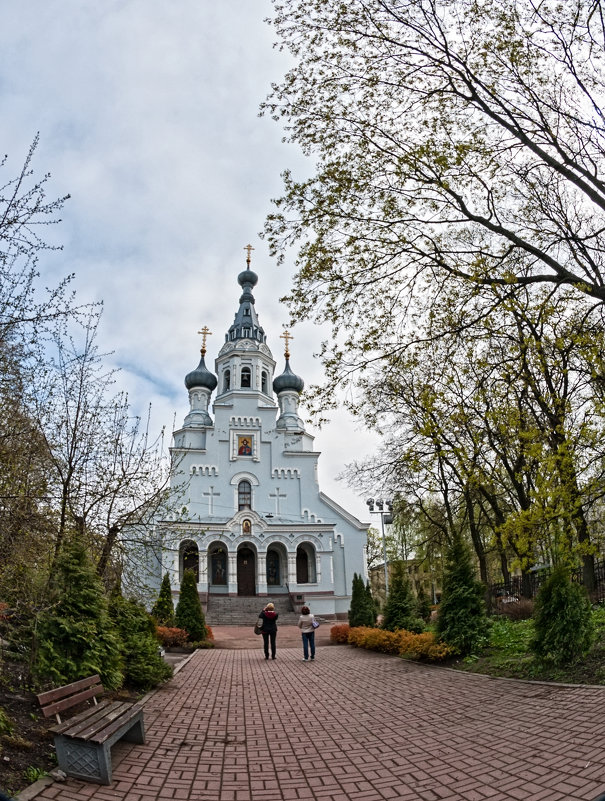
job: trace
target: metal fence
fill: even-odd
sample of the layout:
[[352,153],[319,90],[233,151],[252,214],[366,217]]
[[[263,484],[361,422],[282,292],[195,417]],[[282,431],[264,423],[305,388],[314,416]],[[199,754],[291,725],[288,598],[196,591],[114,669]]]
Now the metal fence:
[[[495,603],[510,601],[525,597],[534,598],[540,587],[547,579],[551,572],[551,567],[544,567],[530,573],[523,578],[519,576],[512,576],[509,582],[490,584],[490,595]],[[596,603],[605,602],[605,559],[595,559],[595,588],[591,595],[591,602]],[[572,573],[572,581],[582,584],[583,580],[582,568],[576,568]]]

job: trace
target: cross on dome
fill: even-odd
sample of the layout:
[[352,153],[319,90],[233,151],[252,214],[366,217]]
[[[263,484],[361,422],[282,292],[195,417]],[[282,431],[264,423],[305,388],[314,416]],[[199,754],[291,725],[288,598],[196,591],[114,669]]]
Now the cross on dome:
[[289,341],[294,338],[288,330],[284,330],[284,333],[279,337],[285,340],[285,352],[284,354],[286,359],[289,359],[290,355],[289,346]]
[[204,357],[206,353],[206,342],[207,336],[212,335],[212,333],[206,325],[202,329],[197,332],[198,334],[202,335],[202,344],[201,353]]
[[249,267],[251,260],[251,251],[255,249],[252,245],[248,244],[243,249],[247,251],[247,255],[246,262]]

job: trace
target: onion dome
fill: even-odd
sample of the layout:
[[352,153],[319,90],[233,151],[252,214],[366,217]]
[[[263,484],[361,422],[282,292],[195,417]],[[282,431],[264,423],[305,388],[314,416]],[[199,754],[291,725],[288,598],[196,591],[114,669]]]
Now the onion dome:
[[297,393],[301,393],[304,387],[304,382],[301,377],[293,373],[290,367],[289,359],[286,359],[286,365],[283,373],[275,378],[273,382],[273,390],[278,395],[282,392],[287,390],[296,391]]
[[216,387],[218,382],[216,376],[207,369],[204,358],[205,351],[203,349],[201,359],[197,368],[186,375],[185,380],[185,385],[188,390],[197,387],[201,387],[213,391]]
[[258,275],[252,270],[248,268],[240,273],[237,278],[238,282],[243,289],[243,295],[240,299],[240,303],[245,300],[254,303],[254,299],[251,292],[252,288],[258,283]]
[[218,381],[215,375],[208,370],[205,364],[206,344],[206,340],[207,336],[213,334],[205,325],[198,333],[202,335],[202,347],[200,351],[201,355],[200,363],[197,368],[186,375],[184,383],[188,390],[196,387],[205,388],[211,392],[216,388]]

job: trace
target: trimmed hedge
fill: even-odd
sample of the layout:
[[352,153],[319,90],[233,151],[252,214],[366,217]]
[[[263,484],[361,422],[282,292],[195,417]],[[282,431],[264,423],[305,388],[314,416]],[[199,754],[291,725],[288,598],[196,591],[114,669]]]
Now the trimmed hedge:
[[404,630],[392,632],[377,628],[363,627],[355,627],[350,630],[348,637],[348,643],[354,646],[389,654],[397,655],[410,659],[434,662],[441,662],[455,655],[454,650],[444,643],[437,640],[434,634],[429,632],[417,634]]
[[345,624],[340,624],[332,626],[330,630],[330,640],[335,643],[344,644],[348,644],[348,638],[350,630],[349,623]]
[[187,642],[188,637],[187,632],[183,629],[174,627],[158,626],[156,628],[156,634],[159,641],[163,647],[183,647]]

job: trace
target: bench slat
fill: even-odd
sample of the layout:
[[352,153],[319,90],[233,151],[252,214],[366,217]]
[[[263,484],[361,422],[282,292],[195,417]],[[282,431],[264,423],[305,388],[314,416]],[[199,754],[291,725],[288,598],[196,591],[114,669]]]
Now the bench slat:
[[76,694],[92,685],[99,685],[99,692],[103,691],[100,675],[96,674],[95,675],[79,680],[68,685],[50,690],[37,695],[37,700],[42,707],[57,700]]
[[101,730],[89,737],[89,741],[101,744],[108,740],[122,728],[126,727],[130,721],[142,715],[143,708],[140,704],[130,705],[129,709],[124,709],[119,716],[112,721],[106,719],[107,725]]
[[92,687],[76,694],[72,696],[48,705],[42,708],[43,716],[48,717],[62,711],[73,707],[103,692],[103,686],[99,687]]
[[79,721],[75,725],[71,725],[75,720],[67,721],[65,725],[53,727],[53,733],[67,736],[73,739],[79,739],[101,743],[110,737],[112,733],[122,727],[129,719],[137,714],[138,709],[133,712],[133,703],[116,701],[106,705],[100,713],[95,713]]
[[110,704],[115,703],[108,699],[104,699],[95,706],[88,706],[85,710],[63,722],[52,727],[50,730],[53,734],[62,734],[66,732],[81,723],[90,721],[94,718],[102,716],[105,710]]
[[[121,738],[134,743],[145,743],[143,704],[105,699],[95,706],[90,706],[68,720],[53,726],[50,730],[55,736],[55,744],[59,766],[70,776],[109,785],[112,772],[110,747]],[[65,687],[43,693],[38,696],[41,708],[46,717],[62,709],[67,709],[104,691],[98,675],[79,681]],[[80,757],[84,760],[81,765],[78,761]]]

